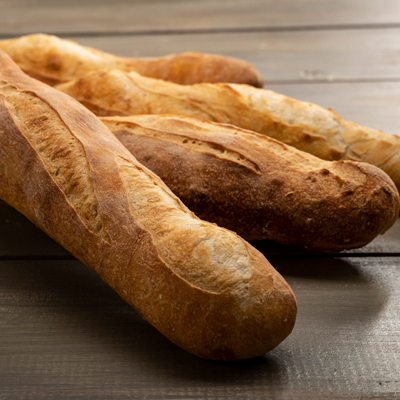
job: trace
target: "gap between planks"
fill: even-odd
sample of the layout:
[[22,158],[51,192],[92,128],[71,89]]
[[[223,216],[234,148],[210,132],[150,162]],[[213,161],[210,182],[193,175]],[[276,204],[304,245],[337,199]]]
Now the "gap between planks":
[[[234,28],[224,28],[172,29],[168,29],[156,30],[158,29],[132,31],[128,30],[114,31],[95,31],[87,32],[83,31],[61,32],[40,32],[53,35],[63,38],[70,37],[103,37],[107,36],[111,37],[120,36],[141,36],[164,35],[208,34],[233,33],[252,33],[275,32],[319,31],[346,30],[373,29],[389,29],[400,28],[400,23],[371,23],[369,24],[348,24],[326,25],[291,26],[252,27]],[[37,32],[21,32],[17,34],[13,33],[0,33],[0,39],[5,39],[32,34]]]

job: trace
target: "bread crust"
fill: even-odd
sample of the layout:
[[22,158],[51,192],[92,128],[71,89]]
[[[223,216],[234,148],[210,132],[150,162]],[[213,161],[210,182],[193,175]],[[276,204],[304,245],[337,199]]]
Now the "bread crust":
[[297,307],[293,292],[284,280],[258,251],[232,232],[201,220],[194,216],[157,176],[139,163],[95,116],[70,97],[23,74],[5,53],[0,51],[0,198],[21,212],[79,259],[96,272],[147,320],[175,344],[200,357],[223,360],[243,359],[256,356],[272,349],[290,333],[294,325]]
[[369,163],[380,168],[390,176],[399,191],[400,185],[400,137],[375,130],[345,120],[331,110],[327,110],[317,105],[297,100],[266,90],[253,88],[247,85],[229,84],[203,84],[184,86],[143,77],[136,74],[109,70],[103,72],[91,73],[82,79],[57,87],[76,98],[98,115],[104,116],[109,115],[168,114],[199,116],[215,122],[230,124],[262,134],[273,138],[323,159],[332,161],[342,159]]
[[198,117],[144,115],[124,117],[102,117],[103,121],[122,143],[141,163],[156,173],[183,202],[201,218],[232,230],[246,239],[271,239],[281,243],[302,246],[321,251],[340,251],[365,245],[392,226],[397,219],[400,201],[395,186],[388,176],[377,168],[367,164],[348,161],[325,161],[286,145],[273,139],[228,125],[213,123]]
[[120,57],[88,47],[82,46],[70,40],[64,40],[52,35],[34,34],[17,38],[0,41],[0,48],[8,54],[27,74],[48,84],[53,85],[79,78],[92,71],[108,68],[117,68],[128,72],[133,71],[145,76],[174,82],[186,85],[203,82],[223,82],[242,83],[262,87],[264,83],[259,72],[249,63],[243,60],[222,55],[191,52],[172,54],[156,58],[134,58]]

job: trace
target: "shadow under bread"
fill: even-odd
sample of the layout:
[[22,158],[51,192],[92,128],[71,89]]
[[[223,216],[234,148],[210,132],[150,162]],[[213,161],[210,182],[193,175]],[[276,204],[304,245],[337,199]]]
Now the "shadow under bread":
[[380,316],[382,311],[389,300],[386,279],[374,272],[375,259],[370,257],[327,258],[307,257],[292,259],[276,258],[270,257],[269,261],[283,276],[295,292],[298,303],[298,313],[295,327],[292,336],[303,331],[320,333],[325,331],[332,336],[346,334],[346,329],[351,329],[353,335],[357,332],[364,333],[369,329]]
[[[46,371],[46,379],[56,384],[64,372],[69,375],[76,373],[84,376],[100,385],[112,385],[130,381],[132,374],[155,380],[162,376],[174,382],[178,379],[186,384],[202,381],[228,383],[233,379],[237,382],[254,382],[262,375],[272,381],[281,379],[283,371],[280,361],[268,354],[252,359],[233,362],[224,362],[205,360],[190,354],[173,344],[143,319],[126,303],[96,274],[77,260],[0,260],[0,296],[3,300],[0,321],[0,349],[11,343],[13,354],[3,356],[0,361],[0,370],[10,369],[8,375],[15,374],[23,383],[33,373],[26,364],[26,353],[35,367],[40,369],[40,363],[60,363],[60,368],[54,367],[54,376]],[[110,375],[104,374],[103,368],[114,370]],[[36,374],[34,384],[39,384],[40,374]],[[93,371],[93,364],[98,365],[99,371]],[[12,381],[4,384],[11,389]],[[17,314],[24,317],[16,319]]]
[[[379,316],[388,299],[384,284],[371,266],[373,262],[371,258],[360,259],[355,257],[337,258],[316,253],[309,257],[293,257],[282,244],[282,250],[277,257],[264,254],[273,266],[284,276],[295,292],[299,305],[297,321],[293,332],[283,343],[269,353],[253,359],[228,363],[200,359],[175,346],[143,319],[93,272],[77,260],[46,260],[28,261],[4,260],[0,262],[0,296],[6,299],[0,326],[3,338],[9,343],[14,341],[15,353],[12,360],[20,358],[22,364],[14,363],[14,370],[7,374],[19,377],[20,382],[31,379],[32,371],[24,368],[23,361],[29,353],[32,365],[45,365],[50,360],[57,364],[60,353],[68,362],[67,369],[63,366],[65,374],[79,374],[99,388],[130,384],[132,374],[143,377],[143,384],[162,378],[162,385],[178,381],[182,388],[188,389],[197,383],[204,385],[208,382],[220,385],[222,389],[236,383],[242,385],[242,391],[248,386],[267,382],[272,391],[278,390],[281,382],[289,379],[295,367],[304,364],[303,359],[316,359],[319,351],[329,352],[335,342],[347,336],[350,330],[354,337],[364,334]],[[29,225],[32,239],[38,229],[20,214],[13,210],[15,221]],[[58,385],[59,375],[47,373],[46,378]],[[9,368],[10,358],[2,357],[3,369]],[[43,376],[36,374],[33,383],[38,385]],[[25,316],[18,323],[17,315]],[[13,338],[18,337],[18,347]],[[11,387],[11,381],[4,387]],[[108,374],[104,371],[114,371]]]

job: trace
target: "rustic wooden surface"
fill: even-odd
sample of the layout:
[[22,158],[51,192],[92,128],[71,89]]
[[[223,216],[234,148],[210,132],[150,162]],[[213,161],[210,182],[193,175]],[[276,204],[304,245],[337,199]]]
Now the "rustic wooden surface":
[[[300,306],[296,326],[288,339],[270,353],[256,359],[232,363],[211,362],[194,357],[170,343],[126,304],[97,276],[10,207],[0,204],[0,399],[371,399],[400,399],[400,220],[386,233],[364,248],[337,254],[323,254],[263,241],[254,243],[283,275],[295,291]],[[155,56],[190,50],[219,53],[243,58],[251,62],[262,72],[267,88],[334,109],[348,119],[400,136],[400,2],[396,0],[250,0],[98,1],[2,0],[0,4],[0,39],[35,32],[55,33],[87,45],[126,56]]]

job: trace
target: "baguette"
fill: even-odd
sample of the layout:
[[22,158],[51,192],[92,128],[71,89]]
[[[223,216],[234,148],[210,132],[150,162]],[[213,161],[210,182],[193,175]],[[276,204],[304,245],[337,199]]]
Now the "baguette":
[[380,168],[388,174],[400,190],[400,137],[384,133],[346,121],[331,110],[326,110],[317,105],[292,99],[267,90],[253,88],[247,85],[229,84],[203,84],[184,86],[143,77],[137,74],[110,70],[88,74],[82,79],[57,87],[76,98],[97,114],[102,116],[111,115],[156,114],[195,115],[216,122],[231,124],[266,135],[323,159],[331,161],[341,159],[370,163]]
[[314,250],[339,251],[365,245],[392,226],[397,219],[400,201],[396,188],[390,178],[382,171],[372,165],[348,161],[325,161],[262,135],[230,126],[213,123],[198,117],[187,117],[147,115],[124,117],[105,117],[101,119],[138,161],[156,173],[183,202],[202,219],[213,222],[236,232],[247,240],[260,239],[271,239],[284,244],[304,246]]
[[260,355],[278,345],[291,331],[294,325],[297,305],[294,294],[282,277],[256,249],[232,232],[199,219],[177,198],[157,176],[139,163],[123,146],[100,120],[72,98],[27,76],[0,49],[0,198],[18,210],[89,267],[95,271],[148,321],[175,344],[200,357],[223,360],[244,359]]
[[191,52],[169,55],[157,58],[132,58],[120,57],[88,47],[82,46],[75,42],[44,34],[34,34],[17,38],[0,41],[0,48],[4,51],[28,74],[50,85],[65,82],[82,77],[89,72],[106,68],[115,68],[127,71],[134,71],[142,75],[174,82],[185,85],[203,82],[223,82],[242,83],[262,87],[264,83],[259,72],[249,63],[243,60],[222,55]]

